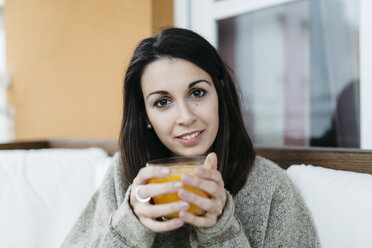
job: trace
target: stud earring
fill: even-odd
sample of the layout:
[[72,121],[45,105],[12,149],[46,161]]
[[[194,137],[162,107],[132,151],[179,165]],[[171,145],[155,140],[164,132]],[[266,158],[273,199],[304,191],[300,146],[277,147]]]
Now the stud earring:
[[152,127],[153,126],[149,123],[147,123],[147,129],[151,129]]

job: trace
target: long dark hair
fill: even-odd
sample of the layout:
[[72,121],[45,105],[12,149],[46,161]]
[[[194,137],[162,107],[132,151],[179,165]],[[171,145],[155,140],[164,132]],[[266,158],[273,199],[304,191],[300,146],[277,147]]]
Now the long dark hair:
[[170,156],[171,152],[164,146],[157,136],[154,130],[146,128],[147,117],[144,102],[141,86],[141,77],[144,70],[147,65],[162,58],[182,58],[196,65],[208,73],[212,78],[218,95],[219,107],[219,129],[215,140],[210,150],[216,152],[218,159],[218,169],[222,174],[226,189],[235,194],[243,187],[246,182],[248,174],[253,165],[255,153],[252,143],[244,126],[241,111],[239,98],[235,83],[226,66],[214,48],[204,38],[189,30],[177,28],[169,28],[159,32],[156,36],[142,40],[137,47],[127,69],[124,81],[124,109],[119,141],[122,162],[124,167],[124,178],[128,183],[132,183],[139,170],[149,160]]

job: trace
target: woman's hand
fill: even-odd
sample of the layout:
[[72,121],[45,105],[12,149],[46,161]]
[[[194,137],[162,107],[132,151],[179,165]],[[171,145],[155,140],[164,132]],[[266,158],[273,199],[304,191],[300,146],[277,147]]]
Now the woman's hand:
[[179,189],[178,194],[181,199],[187,202],[192,203],[206,211],[205,216],[196,216],[185,211],[180,211],[180,216],[181,220],[197,227],[211,227],[217,224],[218,217],[222,214],[226,201],[226,195],[224,187],[224,183],[221,174],[217,169],[217,158],[215,153],[208,154],[211,164],[211,169],[201,168],[196,168],[196,176],[187,175],[183,175],[181,179],[182,183],[199,189],[209,194],[211,198],[207,198],[199,196],[185,189]]
[[149,202],[139,202],[136,197],[134,192],[138,186],[143,185],[139,193],[144,198],[151,197],[163,194],[175,193],[182,188],[182,182],[171,182],[151,184],[146,184],[148,180],[155,177],[160,178],[168,176],[170,172],[168,167],[155,166],[151,167],[145,167],[140,170],[136,178],[134,179],[130,197],[130,204],[135,214],[141,223],[146,227],[155,232],[164,232],[173,230],[183,226],[184,222],[181,218],[172,218],[171,220],[161,221],[155,219],[170,214],[187,210],[190,204],[184,201],[179,201],[167,204],[160,204],[154,205]]

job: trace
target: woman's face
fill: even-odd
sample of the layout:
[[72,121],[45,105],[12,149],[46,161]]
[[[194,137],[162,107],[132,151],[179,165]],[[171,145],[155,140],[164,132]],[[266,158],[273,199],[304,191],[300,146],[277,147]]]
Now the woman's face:
[[141,86],[148,118],[158,137],[165,146],[176,155],[184,156],[204,155],[213,143],[216,137],[219,125],[218,104],[218,96],[214,85],[211,76],[200,68],[193,64],[185,60],[177,58],[164,58],[151,63],[145,69],[141,78]]

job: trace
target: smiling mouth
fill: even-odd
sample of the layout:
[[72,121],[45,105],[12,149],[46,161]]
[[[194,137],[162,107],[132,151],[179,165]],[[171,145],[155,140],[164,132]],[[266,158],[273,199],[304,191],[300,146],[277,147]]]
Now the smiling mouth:
[[189,135],[180,136],[179,138],[182,140],[189,140],[193,139],[199,135],[201,135],[199,134],[203,131],[197,131],[199,132],[195,132]]
[[203,133],[204,130],[200,130],[202,131],[197,131],[186,133],[176,137],[178,139],[182,141],[186,141],[195,139],[196,138],[202,133]]
[[202,131],[196,131],[182,134],[182,135],[176,137],[176,138],[182,145],[187,146],[193,146],[199,143],[203,136],[204,130],[200,130]]

